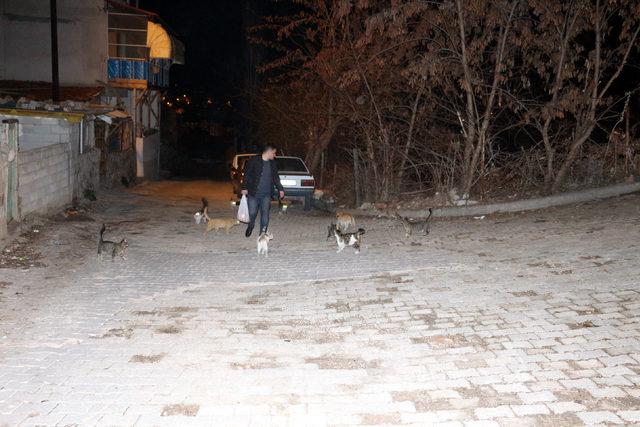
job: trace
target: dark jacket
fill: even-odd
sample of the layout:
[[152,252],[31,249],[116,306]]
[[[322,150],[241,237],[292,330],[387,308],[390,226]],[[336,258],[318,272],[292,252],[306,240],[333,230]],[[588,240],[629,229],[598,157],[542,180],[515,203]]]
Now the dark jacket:
[[[244,177],[241,189],[244,190],[248,190],[249,196],[255,196],[262,173],[263,163],[264,163],[261,156],[257,155],[248,160],[244,169]],[[284,190],[281,184],[275,160],[272,160],[268,162],[271,168],[272,188],[276,188],[280,191],[284,191]]]

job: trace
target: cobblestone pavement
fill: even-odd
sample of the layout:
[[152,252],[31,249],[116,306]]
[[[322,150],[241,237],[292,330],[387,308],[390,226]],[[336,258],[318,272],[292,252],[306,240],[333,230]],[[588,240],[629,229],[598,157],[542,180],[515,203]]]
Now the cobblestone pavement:
[[[262,426],[353,425],[548,426],[640,424],[640,259],[640,195],[635,195],[589,204],[538,212],[473,219],[435,221],[427,238],[404,239],[399,225],[378,218],[358,221],[367,229],[365,247],[358,256],[348,249],[336,255],[334,242],[324,240],[330,218],[318,212],[308,215],[295,209],[286,215],[273,214],[269,260],[256,258],[254,239],[244,239],[242,227],[204,237],[190,216],[197,208],[196,193],[207,193],[218,216],[234,215],[220,184],[160,183],[137,188],[136,193],[110,193],[95,206],[94,220],[60,225],[77,231],[76,237],[63,242],[53,227],[41,230],[45,267],[25,270],[0,269],[0,425],[185,425]],[[131,241],[128,261],[97,261],[93,255],[95,234],[101,221],[106,221],[108,237],[127,236]],[[69,260],[59,254],[67,247],[80,248],[90,254]]]

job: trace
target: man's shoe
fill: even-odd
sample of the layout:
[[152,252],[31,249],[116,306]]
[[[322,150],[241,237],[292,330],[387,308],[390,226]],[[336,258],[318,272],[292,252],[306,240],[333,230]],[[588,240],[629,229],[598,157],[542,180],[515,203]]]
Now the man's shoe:
[[248,226],[245,232],[245,237],[247,237],[247,238],[251,236],[253,230],[253,226]]

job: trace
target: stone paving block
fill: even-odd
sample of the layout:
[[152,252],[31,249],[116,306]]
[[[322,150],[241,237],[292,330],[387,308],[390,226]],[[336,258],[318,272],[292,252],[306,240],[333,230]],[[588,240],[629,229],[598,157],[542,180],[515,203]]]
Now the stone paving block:
[[491,419],[503,417],[509,417],[513,416],[513,413],[509,407],[505,405],[501,406],[489,408],[478,408],[474,411],[476,416],[480,419]]
[[537,392],[523,393],[518,393],[518,397],[525,403],[529,404],[539,402],[549,402],[557,400],[557,398],[552,392],[546,391],[541,391]]
[[624,421],[629,422],[636,423],[640,423],[640,410],[634,410],[630,411],[620,411],[617,413]]
[[606,411],[594,411],[588,412],[578,412],[577,415],[585,424],[590,425],[607,423],[610,424],[623,424],[623,422],[617,415],[612,412]]
[[558,402],[549,402],[545,404],[550,408],[553,413],[561,414],[567,412],[578,412],[583,411],[587,408],[583,405],[575,402],[562,401]]
[[545,414],[549,414],[549,409],[543,404],[531,404],[527,405],[511,405],[511,408],[516,415],[521,416],[532,415]]

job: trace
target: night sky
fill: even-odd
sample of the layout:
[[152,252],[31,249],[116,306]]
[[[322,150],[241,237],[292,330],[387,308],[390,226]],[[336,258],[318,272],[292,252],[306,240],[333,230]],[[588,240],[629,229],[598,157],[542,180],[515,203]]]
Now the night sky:
[[245,48],[245,31],[243,27],[243,10],[245,6],[245,0],[140,0],[139,7],[155,12],[178,34],[186,49],[185,65],[174,65],[171,70],[172,87],[176,83],[178,91],[184,89],[191,93],[214,97],[215,99],[232,98],[241,93],[244,76],[244,65],[243,52]]

